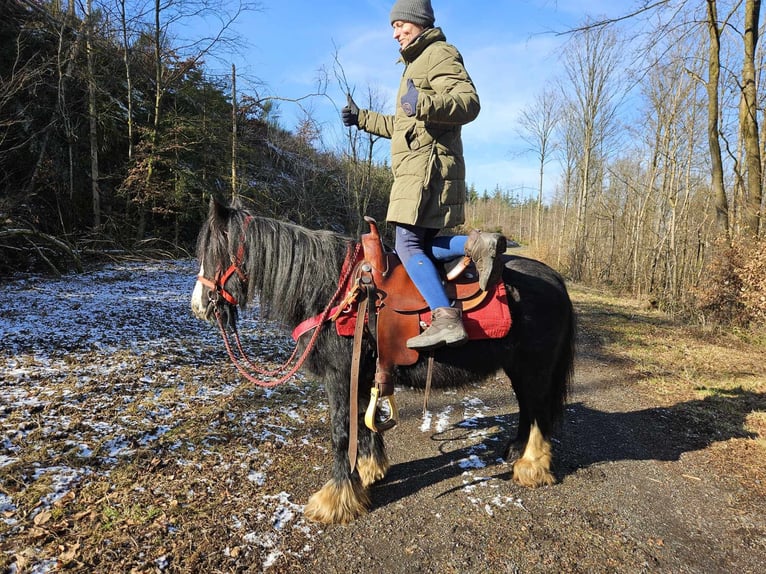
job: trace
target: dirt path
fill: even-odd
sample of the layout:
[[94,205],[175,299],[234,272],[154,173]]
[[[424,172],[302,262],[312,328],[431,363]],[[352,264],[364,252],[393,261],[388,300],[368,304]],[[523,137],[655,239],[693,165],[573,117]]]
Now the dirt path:
[[[580,338],[578,368],[560,437],[555,447],[559,485],[530,491],[510,481],[510,466],[497,459],[508,434],[505,429],[518,417],[514,406],[507,408],[508,385],[503,380],[431,398],[431,424],[424,424],[420,393],[400,392],[402,424],[387,437],[393,466],[386,481],[374,489],[375,510],[352,526],[328,528],[317,543],[307,571],[332,572],[586,572],[761,573],[766,563],[766,501],[761,494],[716,470],[707,451],[713,445],[748,436],[742,425],[727,432],[716,426],[716,411],[699,417],[701,400],[682,401],[670,407],[658,406],[658,398],[634,381],[633,370],[618,357],[605,355],[599,342],[605,333],[599,329],[599,310],[580,305]],[[764,394],[734,393],[725,404],[731,412],[746,414],[750,408],[766,406]],[[754,455],[763,457],[764,449],[754,449]],[[754,463],[766,468],[766,458]],[[441,417],[443,424],[438,429],[435,419]]]
[[[320,384],[307,378],[269,391],[245,388],[227,360],[212,326],[206,329],[189,316],[188,299],[196,268],[192,262],[112,266],[91,274],[54,281],[25,280],[3,285],[7,303],[0,311],[0,393],[0,573],[86,572],[90,574],[239,573],[536,573],[762,573],[766,559],[766,371],[761,348],[729,335],[705,336],[623,302],[599,300],[573,288],[579,319],[577,371],[565,417],[554,447],[558,484],[535,490],[522,489],[511,480],[511,466],[498,458],[518,417],[509,382],[501,380],[432,395],[424,417],[421,392],[397,390],[401,423],[386,436],[392,468],[384,481],[372,489],[372,512],[349,525],[324,527],[304,521],[301,505],[329,478],[328,410]],[[242,319],[243,332],[258,357],[278,355],[287,343],[275,326]]]
[[530,492],[510,481],[510,466],[495,461],[506,434],[498,429],[517,418],[503,406],[508,387],[487,385],[432,399],[433,411],[476,409],[475,423],[452,425],[440,432],[421,430],[420,395],[401,392],[403,423],[388,439],[393,466],[386,482],[374,489],[375,510],[352,526],[328,528],[317,542],[307,571],[334,572],[629,572],[759,573],[766,562],[766,503],[734,482],[710,473],[698,451],[701,446],[682,425],[675,424],[673,409],[657,408],[620,382],[619,371],[586,363],[581,365],[560,442],[556,448],[560,484]]

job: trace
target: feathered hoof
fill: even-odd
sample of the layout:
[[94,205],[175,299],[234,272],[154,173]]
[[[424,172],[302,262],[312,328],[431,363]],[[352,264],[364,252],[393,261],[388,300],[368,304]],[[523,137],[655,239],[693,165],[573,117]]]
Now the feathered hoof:
[[384,478],[388,471],[390,466],[387,456],[383,456],[380,460],[374,457],[363,457],[358,460],[357,465],[357,469],[363,486],[366,487]]
[[346,524],[366,513],[370,505],[370,500],[368,492],[359,479],[352,479],[340,483],[330,480],[318,491],[311,496],[304,510],[305,517],[313,521],[328,524]]
[[522,457],[513,464],[513,480],[525,487],[534,488],[547,485],[549,486],[555,484],[556,480],[554,476],[550,471],[550,464],[545,464],[538,460],[530,460]]

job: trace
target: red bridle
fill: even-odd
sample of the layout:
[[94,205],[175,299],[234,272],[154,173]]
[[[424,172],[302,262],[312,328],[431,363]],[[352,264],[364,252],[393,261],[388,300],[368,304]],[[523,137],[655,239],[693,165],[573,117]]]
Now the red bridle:
[[243,284],[243,289],[247,289],[248,276],[244,272],[241,267],[244,259],[245,249],[245,233],[253,217],[247,214],[244,224],[236,254],[229,267],[224,273],[219,269],[213,280],[207,278],[200,274],[197,276],[197,280],[211,291],[210,299],[211,303],[217,304],[218,301],[212,295],[214,292],[218,297],[222,297],[226,302],[235,307],[238,305],[238,301],[225,287],[230,278],[236,273]]
[[226,290],[225,286],[229,279],[236,273],[244,284],[242,285],[246,288],[248,277],[242,270],[239,263],[234,261],[225,273],[218,272],[213,280],[207,278],[200,274],[197,276],[197,280],[211,291],[211,302],[216,302],[213,298],[213,293],[221,297],[228,303],[233,306],[238,306],[238,301],[230,292]]

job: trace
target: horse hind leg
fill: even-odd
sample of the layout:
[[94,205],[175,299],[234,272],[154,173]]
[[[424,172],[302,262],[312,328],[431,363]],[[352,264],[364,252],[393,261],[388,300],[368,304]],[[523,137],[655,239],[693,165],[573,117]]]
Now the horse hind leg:
[[533,488],[540,486],[555,484],[556,480],[551,471],[551,442],[543,434],[535,421],[529,431],[529,437],[523,453],[520,458],[513,463],[513,479],[521,485]]
[[506,452],[506,461],[518,455],[513,464],[513,479],[523,486],[532,488],[553,484],[557,481],[551,470],[552,464],[552,452],[551,437],[556,421],[560,418],[563,407],[566,378],[560,376],[556,368],[551,368],[544,357],[536,357],[529,355],[524,362],[517,360],[514,368],[507,369],[506,373],[511,380],[519,407],[519,425],[516,440],[510,443]]
[[516,373],[516,377],[512,379],[513,385],[519,406],[519,416],[518,431],[515,439],[510,440],[505,451],[505,458],[508,462],[516,458],[513,464],[513,479],[523,486],[532,488],[555,483],[555,478],[551,471],[552,457],[551,443],[549,438],[551,425],[548,421],[544,397],[529,395],[529,389],[519,383],[530,379],[524,378],[520,373]]

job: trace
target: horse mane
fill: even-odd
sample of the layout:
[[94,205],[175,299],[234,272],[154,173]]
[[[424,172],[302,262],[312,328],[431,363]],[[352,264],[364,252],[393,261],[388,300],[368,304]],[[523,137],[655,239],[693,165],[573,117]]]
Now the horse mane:
[[340,234],[325,230],[312,230],[290,223],[254,215],[248,210],[236,205],[228,208],[218,205],[210,214],[198,244],[198,256],[204,265],[209,260],[211,265],[235,260],[243,243],[242,266],[248,275],[247,293],[238,293],[241,307],[251,302],[257,294],[263,316],[293,326],[323,310],[336,289],[342,265],[351,239]]

